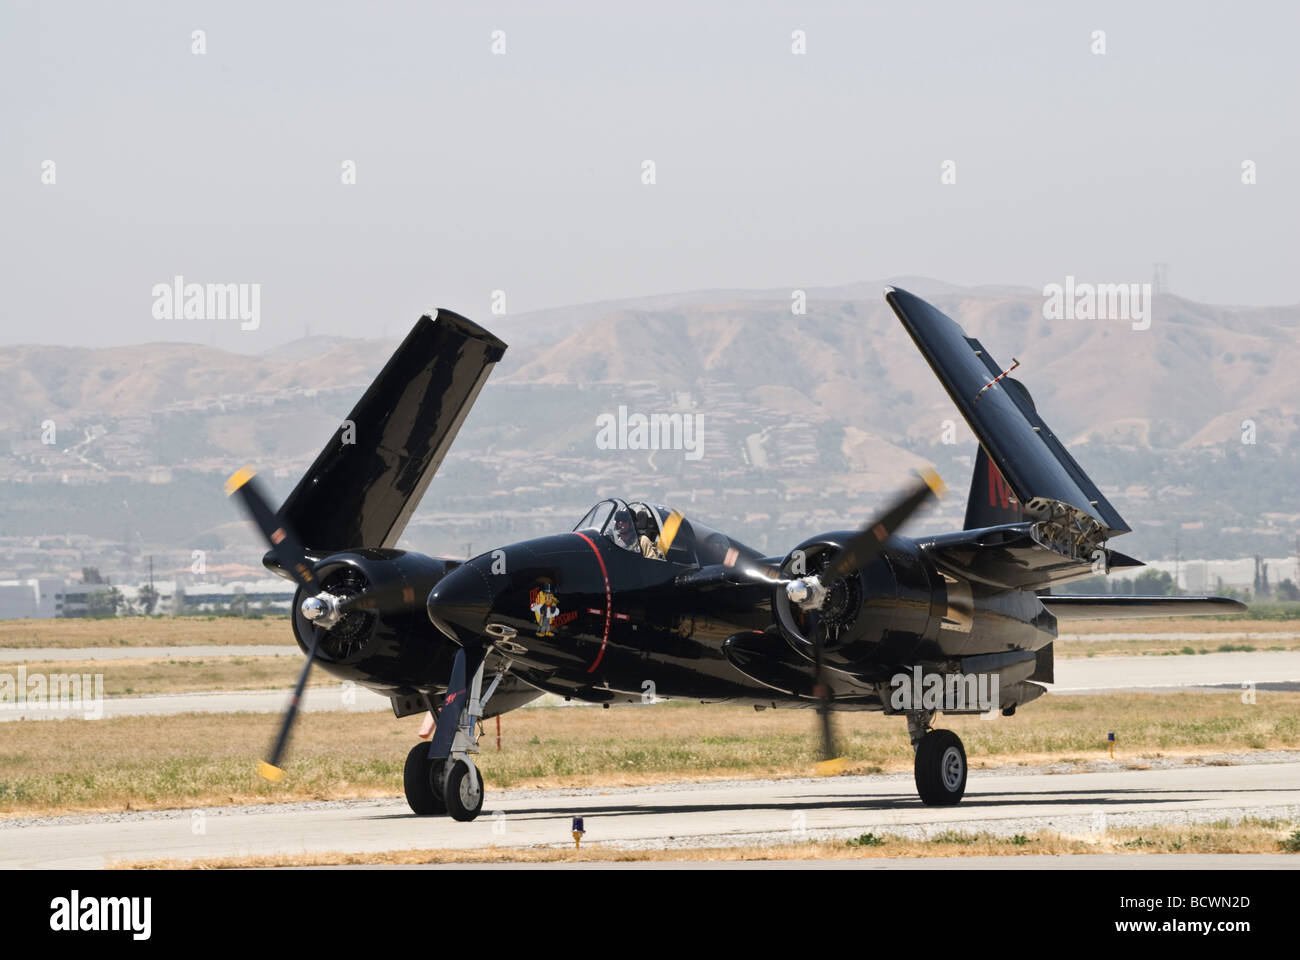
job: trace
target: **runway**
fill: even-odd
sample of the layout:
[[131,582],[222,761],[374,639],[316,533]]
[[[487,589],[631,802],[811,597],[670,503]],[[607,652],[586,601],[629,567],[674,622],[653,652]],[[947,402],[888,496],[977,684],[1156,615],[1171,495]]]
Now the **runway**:
[[1300,817],[1300,761],[1226,766],[1190,766],[1061,774],[1048,770],[972,771],[965,799],[957,808],[924,807],[916,797],[910,774],[794,780],[754,780],[597,790],[490,790],[481,818],[465,825],[444,817],[416,818],[401,800],[309,803],[0,821],[0,868],[97,868],[116,860],[443,848],[465,850],[571,844],[571,817],[585,817],[585,843],[642,849],[782,843],[849,838],[868,832],[924,837],[948,829],[1009,835],[1046,829],[1089,836],[1114,826],[1201,822],[1245,816]]
[[[1076,658],[1056,660],[1056,683],[1048,687],[1052,695],[1090,694],[1125,690],[1165,692],[1180,689],[1240,689],[1243,683],[1252,683],[1263,689],[1289,689],[1300,684],[1300,651],[1236,652],[1196,655]],[[178,714],[182,713],[283,712],[288,699],[288,691],[259,691],[215,692],[144,696],[108,697],[94,707],[105,717]],[[359,711],[391,709],[390,700],[357,686],[343,684],[308,688],[303,697],[303,711]],[[64,710],[21,708],[16,704],[0,703],[0,721],[86,716],[85,704]]]
[[1300,651],[1256,651],[1215,653],[1194,655],[1107,657],[1057,659],[1055,663],[1056,682],[1048,687],[1053,694],[1083,694],[1129,689],[1149,689],[1153,690],[1265,683],[1274,684],[1300,682]]

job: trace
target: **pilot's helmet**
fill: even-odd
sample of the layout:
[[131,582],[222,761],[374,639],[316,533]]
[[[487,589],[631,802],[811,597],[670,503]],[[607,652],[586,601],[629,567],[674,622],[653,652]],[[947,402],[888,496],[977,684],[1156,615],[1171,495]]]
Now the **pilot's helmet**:
[[638,507],[634,513],[635,527],[638,535],[649,535],[651,530],[651,517],[647,508],[643,507]]
[[635,527],[632,516],[626,509],[620,509],[615,517],[614,528],[615,539],[623,546],[630,546],[635,540]]

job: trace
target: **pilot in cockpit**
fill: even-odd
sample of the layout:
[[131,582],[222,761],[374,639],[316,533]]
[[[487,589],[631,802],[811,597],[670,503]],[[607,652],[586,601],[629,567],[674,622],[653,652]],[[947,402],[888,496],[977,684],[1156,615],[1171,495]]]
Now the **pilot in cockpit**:
[[634,518],[626,511],[621,511],[616,518],[615,529],[616,541],[629,549],[638,549],[645,558],[663,560],[664,556],[651,534],[654,530],[653,522],[646,508],[640,507],[636,509]]

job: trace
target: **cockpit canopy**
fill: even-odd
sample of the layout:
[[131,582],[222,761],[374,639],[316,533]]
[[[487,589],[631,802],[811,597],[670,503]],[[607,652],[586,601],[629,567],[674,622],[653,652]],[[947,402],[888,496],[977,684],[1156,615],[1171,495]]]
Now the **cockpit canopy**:
[[[617,497],[599,501],[575,526],[574,531],[592,532],[633,553],[641,554],[640,537],[645,536],[657,544],[673,510],[667,506],[636,501],[630,503]],[[740,558],[755,559],[762,557],[760,553],[703,524],[683,517],[664,559],[673,563],[694,567],[733,562]],[[734,550],[735,554],[729,561],[728,554]]]

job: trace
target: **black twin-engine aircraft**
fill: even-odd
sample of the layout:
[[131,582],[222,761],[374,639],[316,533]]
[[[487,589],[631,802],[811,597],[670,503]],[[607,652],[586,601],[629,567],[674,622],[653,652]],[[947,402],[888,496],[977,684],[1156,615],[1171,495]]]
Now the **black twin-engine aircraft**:
[[[959,737],[932,725],[936,713],[1013,712],[1053,682],[1053,645],[1059,619],[1223,613],[1242,606],[1224,597],[1054,596],[1053,585],[1141,563],[1107,547],[1109,539],[1130,529],[1035,411],[1029,394],[950,318],[904,290],[889,289],[887,300],[980,441],[963,531],[912,539],[896,532],[943,485],[929,472],[864,527],[813,534],[784,556],[768,557],[670,506],[612,498],[597,503],[569,532],[513,543],[459,563],[394,548],[506,343],[449,310],[421,318],[277,513],[248,469],[227,482],[269,540],[265,566],[298,584],[292,617],[295,637],[308,656],[263,775],[274,781],[311,665],[390,697],[397,717],[426,713],[424,736],[405,760],[405,794],[414,813],[472,820],[483,807],[484,786],[473,760],[484,721],[548,693],[594,704],[638,703],[650,689],[656,697],[819,711],[823,774],[842,769],[831,725],[832,710],[877,710],[905,716],[914,751],[916,788],[926,804],[955,804],[966,790],[967,760]],[[935,697],[900,697],[899,677],[922,678]],[[961,698],[965,690],[986,692],[985,703]]]

